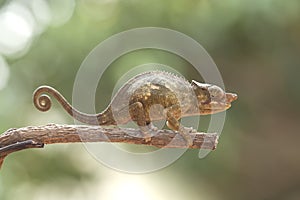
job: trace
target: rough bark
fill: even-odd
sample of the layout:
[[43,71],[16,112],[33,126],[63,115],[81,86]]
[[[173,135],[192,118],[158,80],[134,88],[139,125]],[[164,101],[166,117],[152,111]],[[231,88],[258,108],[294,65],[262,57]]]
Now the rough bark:
[[113,142],[122,143],[139,144],[155,146],[161,148],[188,148],[215,149],[218,141],[218,135],[215,133],[190,133],[193,138],[193,145],[187,147],[185,140],[176,132],[169,130],[158,130],[151,140],[146,142],[142,134],[139,130],[130,128],[107,127],[79,125],[67,125],[49,124],[42,126],[31,126],[15,129],[10,129],[1,135],[0,136],[0,169],[4,159],[8,154],[25,149],[32,148],[42,148],[46,144],[63,143],[86,142]]

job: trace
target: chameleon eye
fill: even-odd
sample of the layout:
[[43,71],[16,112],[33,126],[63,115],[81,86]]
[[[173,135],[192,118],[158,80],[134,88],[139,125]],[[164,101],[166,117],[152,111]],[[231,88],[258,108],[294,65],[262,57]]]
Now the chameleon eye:
[[224,91],[219,87],[217,86],[211,86],[210,88],[209,86],[209,90],[208,88],[211,98],[214,99],[222,99],[225,95]]

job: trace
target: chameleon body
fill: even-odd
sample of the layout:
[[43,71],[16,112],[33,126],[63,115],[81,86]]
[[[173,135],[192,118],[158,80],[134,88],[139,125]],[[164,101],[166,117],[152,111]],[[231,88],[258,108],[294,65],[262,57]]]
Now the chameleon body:
[[48,86],[41,86],[34,92],[33,99],[35,107],[42,111],[50,110],[51,104],[50,98],[43,93],[52,94],[69,114],[77,120],[84,123],[92,125],[101,125],[105,126],[112,125],[125,124],[131,121],[136,122],[146,137],[146,141],[150,140],[149,132],[155,129],[151,122],[157,120],[161,120],[166,119],[167,125],[170,129],[178,131],[187,141],[188,145],[192,145],[192,140],[188,134],[196,130],[180,125],[179,120],[183,117],[190,116],[211,114],[223,111],[227,109],[231,106],[231,102],[237,99],[237,95],[232,93],[227,93],[217,86],[209,84],[200,83],[194,80],[190,83],[184,78],[168,72],[158,71],[152,71],[137,75],[126,82],[115,95],[111,102],[103,112],[96,114],[89,114],[83,113],[73,108],[59,92]]

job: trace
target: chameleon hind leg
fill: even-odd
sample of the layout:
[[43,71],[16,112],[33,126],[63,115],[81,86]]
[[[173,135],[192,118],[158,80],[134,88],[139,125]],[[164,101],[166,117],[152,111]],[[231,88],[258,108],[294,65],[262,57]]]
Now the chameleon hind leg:
[[155,132],[155,133],[157,132],[157,128],[148,120],[147,113],[146,113],[142,103],[140,102],[136,102],[132,104],[131,104],[129,108],[129,110],[132,120],[136,122],[143,134],[144,134],[145,140],[147,142],[151,141],[151,133]]
[[179,121],[180,117],[179,110],[181,108],[176,105],[170,108],[166,111],[167,123],[166,123],[169,128],[173,130],[178,131],[180,135],[184,138],[187,143],[188,146],[192,146],[193,144],[193,139],[190,134],[190,133],[197,132],[196,130],[192,128],[188,128],[181,125]]

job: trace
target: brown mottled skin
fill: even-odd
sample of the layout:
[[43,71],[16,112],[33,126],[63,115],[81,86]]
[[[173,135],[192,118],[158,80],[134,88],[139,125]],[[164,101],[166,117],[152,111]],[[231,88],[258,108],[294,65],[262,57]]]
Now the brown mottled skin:
[[77,120],[84,123],[92,125],[112,125],[125,124],[131,121],[136,122],[144,133],[146,137],[146,141],[150,141],[149,131],[156,129],[151,122],[157,120],[161,120],[166,119],[167,125],[170,129],[178,131],[185,138],[189,145],[192,145],[192,140],[188,133],[195,131],[195,130],[181,126],[178,120],[183,117],[190,116],[211,114],[223,111],[227,109],[231,106],[231,102],[237,99],[237,95],[232,93],[226,93],[220,87],[213,85],[200,83],[196,81],[189,82],[183,78],[168,72],[158,71],[152,71],[137,75],[125,83],[116,94],[109,105],[103,112],[96,114],[88,114],[82,113],[72,107],[58,91],[48,86],[41,86],[34,92],[33,99],[35,107],[42,111],[50,110],[51,104],[50,98],[42,93],[48,93],[54,96],[67,112]]

